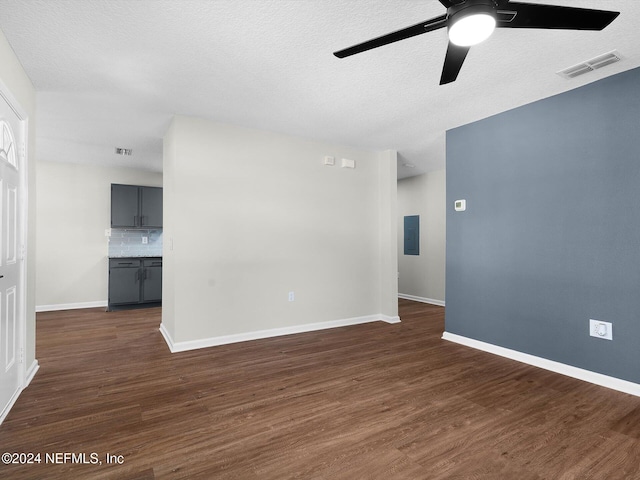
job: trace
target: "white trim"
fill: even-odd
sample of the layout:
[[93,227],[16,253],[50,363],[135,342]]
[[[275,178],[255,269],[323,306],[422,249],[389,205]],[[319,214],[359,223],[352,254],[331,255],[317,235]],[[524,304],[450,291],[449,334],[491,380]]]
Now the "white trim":
[[[28,116],[26,110],[23,109],[21,105],[11,91],[4,82],[0,78],[0,94],[9,105],[18,117],[22,120],[27,120]],[[26,144],[26,137],[25,142]]]
[[35,376],[39,369],[39,364],[37,360],[34,360],[29,368],[26,372],[26,376],[25,381],[22,388],[24,389],[28,387]]
[[581,380],[594,384],[640,397],[640,384],[635,383],[583,369],[521,352],[498,346],[448,332],[444,332],[442,338],[446,340],[507,358]]
[[172,353],[180,352],[247,341],[321,330],[360,324],[378,321],[383,321],[389,323],[400,323],[400,317],[392,317],[380,314],[338,320],[306,324],[243,333],[179,342],[175,342],[163,323],[160,326],[160,331]]
[[19,396],[22,391],[22,388],[18,388],[14,393],[12,397],[7,404],[2,412],[0,412],[0,426],[4,420],[17,400]]
[[17,389],[9,402],[4,409],[0,414],[0,425],[1,425],[24,389],[28,387],[35,375],[39,369],[39,365],[36,359],[32,364],[26,372],[24,382],[21,387]]
[[444,307],[445,305],[445,301],[441,300],[434,299],[405,294],[398,293],[398,298],[415,301],[423,303],[431,304]]
[[393,324],[400,323],[401,321],[399,316],[390,316],[382,314],[380,316],[382,321],[387,322],[385,323]]
[[29,168],[29,117],[26,111],[5,83],[0,78],[0,95],[17,116],[19,121],[21,132],[16,132],[17,153],[16,164],[18,168],[20,196],[19,203],[20,228],[18,245],[20,250],[19,281],[20,294],[18,300],[18,310],[19,314],[17,333],[19,337],[17,341],[21,359],[18,368],[18,388],[9,402],[0,413],[0,425],[9,412],[22,390],[26,387],[28,375],[24,361],[27,344],[27,319],[28,315],[27,306],[28,283],[27,279],[28,269],[28,246],[29,178],[28,174]]
[[44,305],[36,306],[35,312],[42,312],[53,311],[68,310],[103,307],[107,307],[108,303],[105,299],[104,301],[82,302],[76,303],[60,304]]
[[159,330],[168,346],[171,353],[175,353],[177,351],[174,346],[174,342],[171,335],[164,325],[164,323],[161,323],[159,329]]

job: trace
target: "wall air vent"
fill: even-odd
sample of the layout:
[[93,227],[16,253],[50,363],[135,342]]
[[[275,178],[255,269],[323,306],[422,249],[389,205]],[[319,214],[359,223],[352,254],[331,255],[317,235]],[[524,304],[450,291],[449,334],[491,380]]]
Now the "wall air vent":
[[571,79],[589,72],[617,62],[622,59],[621,55],[615,50],[591,59],[558,72],[557,74],[567,79]]

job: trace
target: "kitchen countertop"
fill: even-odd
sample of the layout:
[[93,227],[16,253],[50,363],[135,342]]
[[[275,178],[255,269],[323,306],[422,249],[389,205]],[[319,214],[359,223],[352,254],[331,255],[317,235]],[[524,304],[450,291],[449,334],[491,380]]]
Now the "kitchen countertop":
[[133,258],[137,259],[148,258],[162,258],[162,256],[156,255],[125,255],[121,256],[108,256],[109,259],[126,259]]

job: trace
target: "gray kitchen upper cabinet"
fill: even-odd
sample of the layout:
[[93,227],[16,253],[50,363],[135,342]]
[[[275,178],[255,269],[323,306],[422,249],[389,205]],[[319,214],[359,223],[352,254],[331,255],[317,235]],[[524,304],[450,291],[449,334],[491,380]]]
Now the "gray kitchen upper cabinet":
[[141,226],[146,227],[163,227],[163,192],[162,188],[156,187],[145,187],[141,187],[140,204],[140,216]]
[[162,188],[131,185],[111,184],[111,227],[138,228],[155,228],[163,226]]
[[136,226],[139,213],[139,187],[130,185],[111,184],[111,227],[127,227]]

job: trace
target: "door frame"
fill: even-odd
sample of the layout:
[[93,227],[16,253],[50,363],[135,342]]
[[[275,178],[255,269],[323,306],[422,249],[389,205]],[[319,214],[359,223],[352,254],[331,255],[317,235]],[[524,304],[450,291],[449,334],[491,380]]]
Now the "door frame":
[[22,138],[22,143],[17,144],[17,159],[19,179],[19,217],[20,227],[18,232],[19,240],[19,281],[20,293],[17,299],[18,323],[17,335],[18,353],[18,388],[15,394],[4,409],[0,405],[0,425],[6,417],[21,393],[31,380],[38,369],[38,362],[34,360],[33,365],[29,367],[29,378],[27,378],[26,351],[27,313],[27,280],[28,250],[27,246],[28,238],[28,181],[29,153],[28,149],[29,117],[26,111],[18,101],[4,82],[0,78],[0,97],[9,105],[20,121],[20,132],[15,132],[17,138]]

